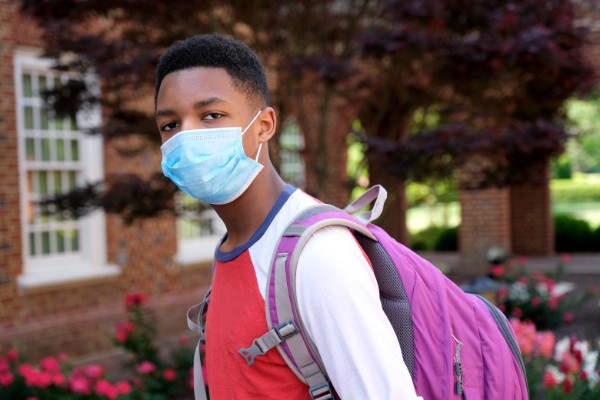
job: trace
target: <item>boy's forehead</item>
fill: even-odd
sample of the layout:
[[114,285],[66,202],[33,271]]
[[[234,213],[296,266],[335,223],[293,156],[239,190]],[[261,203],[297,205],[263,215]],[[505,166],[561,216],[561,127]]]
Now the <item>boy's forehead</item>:
[[197,101],[206,98],[219,98],[229,102],[236,103],[245,100],[245,96],[234,84],[233,80],[229,74],[225,69],[219,68],[195,67],[197,68],[186,69],[175,71],[166,75],[161,83],[157,96],[157,103],[160,109],[160,104],[166,101],[169,102],[173,99],[173,96],[190,101]]

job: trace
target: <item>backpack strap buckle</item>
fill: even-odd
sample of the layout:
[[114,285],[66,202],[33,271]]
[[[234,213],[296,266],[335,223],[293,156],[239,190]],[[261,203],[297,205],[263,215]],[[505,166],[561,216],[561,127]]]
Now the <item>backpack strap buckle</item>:
[[312,400],[326,400],[335,399],[334,393],[328,381],[324,381],[310,387],[309,392]]
[[250,347],[246,348],[241,348],[238,352],[246,361],[249,366],[253,365],[254,360],[257,356],[266,354],[270,350],[299,332],[296,325],[293,320],[290,320],[281,324],[278,326],[273,328],[259,338],[255,339]]

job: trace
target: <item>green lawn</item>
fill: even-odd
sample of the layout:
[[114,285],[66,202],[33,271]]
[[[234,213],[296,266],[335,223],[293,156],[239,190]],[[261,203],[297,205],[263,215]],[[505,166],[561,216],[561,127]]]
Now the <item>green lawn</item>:
[[[407,223],[409,231],[414,233],[424,229],[431,225],[448,226],[457,226],[460,222],[460,206],[458,202],[454,202],[430,207],[421,206],[410,208],[407,213]],[[553,204],[553,210],[554,214],[569,214],[588,221],[594,227],[600,226],[600,202],[588,203],[571,203]]]

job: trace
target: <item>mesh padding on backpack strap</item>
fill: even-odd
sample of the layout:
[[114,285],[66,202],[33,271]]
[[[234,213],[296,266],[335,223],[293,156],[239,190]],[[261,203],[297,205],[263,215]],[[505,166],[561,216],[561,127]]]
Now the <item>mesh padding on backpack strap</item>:
[[337,211],[338,212],[343,212],[342,210],[332,205],[324,204],[310,207],[299,214],[295,219],[297,221],[301,221],[306,220],[318,214],[325,212]]
[[380,244],[372,240],[361,235],[356,235],[358,241],[368,256],[374,268],[374,272],[379,286],[382,305],[385,312],[393,327],[401,347],[404,361],[412,377],[414,377],[414,364],[415,360],[414,349],[414,341],[412,320],[410,306],[402,280],[393,262]]

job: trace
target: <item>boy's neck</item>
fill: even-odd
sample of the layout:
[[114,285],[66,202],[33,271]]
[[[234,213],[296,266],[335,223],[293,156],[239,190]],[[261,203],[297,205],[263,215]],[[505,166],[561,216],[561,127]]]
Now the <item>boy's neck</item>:
[[227,237],[224,243],[221,245],[220,250],[224,252],[230,251],[248,241],[264,220],[270,211],[286,185],[277,173],[272,165],[265,166],[265,167],[246,191],[237,199],[231,203],[223,205],[217,205],[213,206],[215,210],[224,223],[227,229]]

